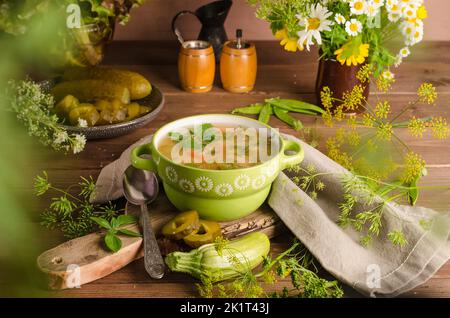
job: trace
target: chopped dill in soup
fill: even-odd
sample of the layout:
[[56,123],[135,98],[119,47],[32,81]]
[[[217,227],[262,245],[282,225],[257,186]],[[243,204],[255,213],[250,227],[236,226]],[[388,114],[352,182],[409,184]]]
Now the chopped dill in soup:
[[158,149],[161,154],[167,158],[177,163],[197,168],[211,170],[224,170],[248,168],[259,164],[268,160],[278,153],[279,142],[273,142],[273,133],[270,129],[264,128],[246,128],[239,126],[203,124],[188,128],[181,128],[171,132],[158,143]]

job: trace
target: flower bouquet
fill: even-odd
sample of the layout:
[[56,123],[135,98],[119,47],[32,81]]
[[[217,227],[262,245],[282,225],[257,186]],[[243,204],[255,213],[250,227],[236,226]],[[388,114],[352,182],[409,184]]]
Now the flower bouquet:
[[[324,87],[330,87],[336,97],[341,97],[342,93],[361,83],[357,80],[356,75],[363,64],[371,64],[374,68],[376,77],[380,76],[389,77],[393,76],[389,69],[393,66],[398,67],[401,63],[410,53],[410,47],[422,41],[424,32],[424,25],[423,21],[427,16],[427,11],[424,5],[424,0],[248,0],[251,4],[257,6],[257,14],[258,18],[268,21],[275,36],[281,40],[281,44],[287,51],[294,52],[305,49],[309,50],[315,45],[319,46],[320,58],[319,74],[316,88],[319,93]],[[369,92],[367,83],[363,94],[367,97]]]

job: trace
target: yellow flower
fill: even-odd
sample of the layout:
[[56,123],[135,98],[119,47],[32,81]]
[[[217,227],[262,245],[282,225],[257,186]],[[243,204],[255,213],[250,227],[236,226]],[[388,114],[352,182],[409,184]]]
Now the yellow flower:
[[409,183],[415,180],[420,176],[422,175],[426,165],[426,163],[420,155],[413,152],[410,152],[405,155],[404,160],[404,169],[402,175],[402,181],[405,183]]
[[433,104],[434,104],[437,98],[437,92],[435,87],[430,83],[424,83],[419,87],[418,92],[419,99],[422,103]]
[[428,17],[428,13],[426,7],[423,5],[419,7],[417,11],[417,18],[422,20],[427,18]]
[[291,52],[295,52],[298,50],[302,51],[305,49],[297,42],[299,41],[295,38],[290,38],[288,34],[286,29],[280,29],[282,30],[278,30],[275,34],[275,37],[280,40],[281,40],[280,45],[284,46],[284,50]]
[[365,60],[369,55],[369,44],[361,44],[356,41],[350,41],[342,46],[342,47],[334,52],[337,57],[337,59],[342,65],[346,64],[348,66],[362,64],[366,61]]

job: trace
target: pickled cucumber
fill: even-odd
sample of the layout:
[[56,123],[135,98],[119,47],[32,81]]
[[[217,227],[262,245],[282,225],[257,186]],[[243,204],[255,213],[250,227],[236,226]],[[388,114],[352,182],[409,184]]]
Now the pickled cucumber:
[[85,102],[101,99],[117,99],[127,105],[130,101],[130,91],[126,87],[106,81],[98,80],[81,80],[77,81],[71,81],[59,83],[50,91],[57,101],[61,101],[66,95],[72,95],[79,99],[80,101]]
[[79,124],[79,119],[85,120],[88,126],[91,127],[96,125],[100,118],[100,116],[95,107],[91,104],[88,104],[84,103],[86,104],[81,104],[77,107],[72,109],[69,114],[69,118],[71,125],[76,126]]
[[123,86],[129,88],[131,100],[141,99],[146,97],[152,92],[152,87],[149,81],[141,75],[135,72],[124,70],[102,67],[89,67],[85,68],[75,67],[66,69],[64,76],[64,81],[69,81],[91,79],[103,80],[108,81],[117,85]]
[[66,95],[55,107],[55,112],[59,118],[64,119],[69,119],[68,116],[71,110],[79,105],[79,102],[77,98],[71,95]]

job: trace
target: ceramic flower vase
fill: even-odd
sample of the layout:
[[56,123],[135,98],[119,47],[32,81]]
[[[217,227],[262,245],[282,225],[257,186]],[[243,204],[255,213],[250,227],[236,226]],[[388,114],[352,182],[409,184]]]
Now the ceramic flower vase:
[[[363,95],[366,100],[369,96],[370,86],[368,82],[362,83],[357,77],[358,72],[364,64],[355,66],[342,65],[338,61],[330,59],[326,60],[324,59],[320,59],[316,84],[317,103],[323,107],[321,100],[321,93],[324,87],[329,87],[332,93],[334,98],[341,99],[345,92],[351,92],[354,86],[360,84],[363,88]],[[364,110],[361,105],[353,111],[357,113],[365,111]],[[333,106],[339,105],[340,101],[335,101]]]

